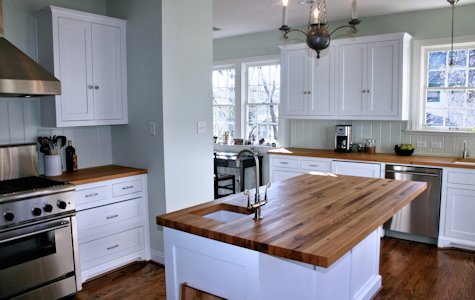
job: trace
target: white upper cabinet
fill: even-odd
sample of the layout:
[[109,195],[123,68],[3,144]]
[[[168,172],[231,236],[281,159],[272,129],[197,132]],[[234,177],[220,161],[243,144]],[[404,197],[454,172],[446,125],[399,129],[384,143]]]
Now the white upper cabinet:
[[41,102],[41,108],[42,126],[59,127],[127,124],[128,120],[127,107],[126,40],[126,21],[118,19],[51,6],[46,10],[39,13],[36,17],[39,63],[51,71],[61,81],[62,95],[51,97],[44,97]]
[[[333,40],[330,48],[322,52],[324,54],[318,61],[305,44],[282,46],[282,90],[286,92],[292,89],[293,93],[283,93],[282,98],[284,105],[284,117],[291,118],[369,120],[407,120],[409,115],[408,109],[410,44],[412,37],[405,33],[398,33],[363,37]],[[298,65],[289,58],[299,51],[303,54],[305,48],[309,54],[306,65],[300,60]],[[298,82],[301,77],[293,77],[297,74],[304,74],[304,83]],[[299,107],[298,114],[290,108]],[[295,97],[300,90],[300,97]]]
[[316,59],[316,53],[301,44],[281,46],[281,72],[283,113],[285,117],[293,117],[298,116],[302,118],[306,116],[332,115],[335,113],[334,88],[335,71],[333,46],[328,50],[321,52],[321,59]]

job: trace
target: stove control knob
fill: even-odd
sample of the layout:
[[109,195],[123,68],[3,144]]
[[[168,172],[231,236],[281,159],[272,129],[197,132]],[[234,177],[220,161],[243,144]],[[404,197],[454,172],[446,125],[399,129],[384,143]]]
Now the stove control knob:
[[4,220],[9,221],[9,222],[13,221],[14,217],[14,214],[10,212],[6,212],[5,214],[4,212]]
[[44,211],[48,213],[51,213],[53,209],[53,206],[50,204],[45,204],[43,208]]
[[33,208],[32,212],[33,216],[40,216],[42,212],[42,211],[41,209],[36,207],[37,208]]
[[66,209],[67,205],[68,204],[64,201],[59,200],[57,203],[58,208],[62,209]]

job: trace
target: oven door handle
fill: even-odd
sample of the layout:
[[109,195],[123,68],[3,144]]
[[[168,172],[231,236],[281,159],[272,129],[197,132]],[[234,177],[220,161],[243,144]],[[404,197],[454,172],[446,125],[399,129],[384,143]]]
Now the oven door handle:
[[[52,231],[68,227],[70,227],[70,222],[66,220],[62,220],[57,222],[33,226],[33,229],[23,230],[19,229],[4,233],[0,234],[0,244],[12,241],[30,236],[50,231]],[[13,234],[14,231],[21,231],[17,234]],[[21,229],[27,229],[26,227]]]

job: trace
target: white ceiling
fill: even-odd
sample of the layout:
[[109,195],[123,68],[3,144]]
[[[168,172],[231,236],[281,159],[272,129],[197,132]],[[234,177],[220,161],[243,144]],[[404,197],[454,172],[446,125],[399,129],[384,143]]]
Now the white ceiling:
[[[214,33],[214,38],[221,38],[266,31],[277,30],[282,24],[282,0],[213,0],[214,26],[222,29]],[[358,16],[360,20],[366,17],[391,14],[395,13],[449,7],[447,0],[358,0]],[[350,19],[351,15],[351,4],[352,0],[326,0],[328,21]],[[308,5],[303,5],[299,4],[300,0],[289,0],[288,22],[289,26],[297,26],[306,24],[308,19]],[[471,4],[475,3],[475,0],[460,0],[457,6]]]

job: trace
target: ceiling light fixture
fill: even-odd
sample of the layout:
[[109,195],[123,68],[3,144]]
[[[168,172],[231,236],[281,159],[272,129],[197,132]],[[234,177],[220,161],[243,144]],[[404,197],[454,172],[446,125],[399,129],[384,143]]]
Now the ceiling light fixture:
[[[306,37],[307,46],[317,52],[317,58],[320,58],[320,51],[326,49],[330,44],[330,40],[333,33],[342,28],[351,28],[355,34],[357,31],[356,26],[361,22],[357,17],[357,5],[356,0],[352,0],[352,19],[345,25],[338,27],[330,33],[328,31],[328,27],[326,5],[326,0],[300,0],[301,4],[309,5],[309,11],[307,33],[299,29],[294,29],[288,26],[287,22],[288,14],[288,0],[282,0],[283,6],[283,25],[278,29],[284,32],[284,38],[288,40],[288,34],[295,31],[303,33]],[[450,1],[459,1],[457,0],[447,0]],[[315,9],[313,12],[314,5],[316,5]]]
[[455,62],[454,61],[454,52],[453,48],[454,44],[454,14],[455,4],[456,4],[460,1],[458,0],[447,0],[447,2],[451,5],[452,9],[451,31],[451,47],[450,54],[449,67],[450,67],[454,66]]

